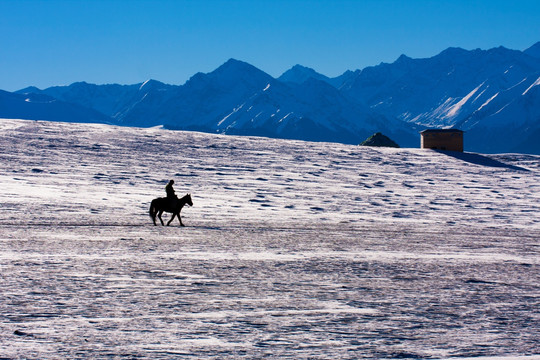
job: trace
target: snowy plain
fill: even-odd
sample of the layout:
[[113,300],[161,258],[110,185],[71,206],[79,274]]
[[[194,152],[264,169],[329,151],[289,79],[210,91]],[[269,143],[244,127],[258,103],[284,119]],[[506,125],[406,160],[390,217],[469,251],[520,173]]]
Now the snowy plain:
[[[486,155],[411,149],[386,149],[333,144],[123,127],[0,119],[0,359],[106,358],[314,358],[337,359],[378,358],[441,358],[540,359],[540,156],[517,154]],[[164,185],[174,178],[177,195],[192,194],[194,205],[181,211],[185,228],[176,221],[168,227],[154,226],[147,212],[151,199],[165,195]]]

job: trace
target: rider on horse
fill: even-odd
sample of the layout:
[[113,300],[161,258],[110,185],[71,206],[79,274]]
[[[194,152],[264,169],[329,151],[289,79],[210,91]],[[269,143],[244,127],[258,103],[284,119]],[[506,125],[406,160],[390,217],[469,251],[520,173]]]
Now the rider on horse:
[[168,184],[166,185],[165,190],[167,195],[167,199],[168,199],[170,204],[174,205],[178,199],[173,188],[174,180],[170,180]]

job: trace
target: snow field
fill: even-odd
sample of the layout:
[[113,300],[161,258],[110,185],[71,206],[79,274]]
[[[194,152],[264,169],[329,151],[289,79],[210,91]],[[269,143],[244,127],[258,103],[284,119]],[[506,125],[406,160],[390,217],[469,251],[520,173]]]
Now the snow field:
[[[336,144],[235,137],[159,130],[12,120],[0,121],[1,199],[0,240],[1,289],[0,358],[29,358],[132,357],[143,358],[390,358],[405,357],[428,358],[471,357],[538,359],[539,324],[539,156],[511,155],[446,154],[416,149],[374,149]],[[182,211],[186,228],[153,226],[147,212],[153,197],[164,196],[164,187],[169,178],[175,179],[178,196],[191,191],[195,205]]]

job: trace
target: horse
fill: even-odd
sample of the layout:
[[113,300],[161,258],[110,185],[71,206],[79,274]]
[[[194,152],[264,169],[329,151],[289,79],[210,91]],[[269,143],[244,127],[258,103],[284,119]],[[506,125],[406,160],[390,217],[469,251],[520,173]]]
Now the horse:
[[163,212],[168,212],[174,214],[171,218],[167,223],[168,227],[173,220],[177,216],[179,220],[181,226],[185,226],[182,222],[180,212],[185,205],[193,206],[191,194],[186,194],[185,196],[179,199],[172,200],[168,198],[157,198],[152,200],[149,211],[150,216],[152,219],[155,226],[156,226],[156,213],[163,226],[165,225],[163,221],[161,216]]

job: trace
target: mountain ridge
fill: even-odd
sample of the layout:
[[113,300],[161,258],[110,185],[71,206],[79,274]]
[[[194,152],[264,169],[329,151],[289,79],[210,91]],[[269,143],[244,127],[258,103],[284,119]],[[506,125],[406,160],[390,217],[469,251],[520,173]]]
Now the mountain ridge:
[[[466,150],[481,152],[526,152],[540,153],[540,145],[535,145],[533,134],[540,133],[540,111],[538,90],[540,82],[540,41],[524,51],[513,50],[501,47],[486,50],[451,47],[430,58],[413,59],[403,54],[392,63],[385,63],[356,70],[348,70],[338,77],[330,78],[310,68],[297,64],[276,78],[246,62],[230,59],[210,73],[196,73],[182,85],[170,85],[154,80],[132,85],[107,84],[97,85],[82,82],[40,90],[34,87],[25,88],[15,93],[45,95],[101,114],[111,123],[127,126],[147,127],[161,125],[173,129],[194,130],[227,134],[257,135],[305,140],[330,141],[357,144],[375,132],[383,132],[405,147],[416,147],[419,143],[418,131],[429,127],[438,128],[459,127],[466,132]],[[44,111],[44,120],[54,120],[54,116]],[[82,115],[81,121],[91,121]]]

